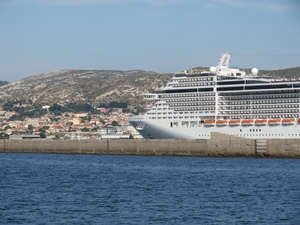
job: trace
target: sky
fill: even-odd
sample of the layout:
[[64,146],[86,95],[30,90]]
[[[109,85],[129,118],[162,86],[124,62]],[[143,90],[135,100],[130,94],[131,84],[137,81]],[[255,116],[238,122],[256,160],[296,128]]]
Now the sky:
[[300,66],[300,1],[295,0],[145,0],[0,0],[0,80],[12,82],[33,75],[64,69],[92,69],[133,70],[138,69],[154,71],[160,73],[172,73],[199,66],[216,66],[221,53],[229,52],[231,56],[231,66],[242,68],[256,68],[269,70],[296,67]]

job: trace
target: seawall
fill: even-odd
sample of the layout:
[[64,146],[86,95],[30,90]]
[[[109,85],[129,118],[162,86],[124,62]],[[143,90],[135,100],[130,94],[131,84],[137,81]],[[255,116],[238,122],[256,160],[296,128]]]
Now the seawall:
[[127,139],[105,140],[49,140],[45,139],[19,140],[0,140],[0,152],[19,153],[44,153],[67,154],[91,154],[114,155],[133,155],[156,156],[205,156],[228,157],[270,157],[293,158],[300,158],[300,140],[291,139],[285,140],[274,139],[260,140],[249,139],[218,133],[212,133],[211,140],[178,140],[172,139],[168,140],[164,139],[159,140],[155,139]]

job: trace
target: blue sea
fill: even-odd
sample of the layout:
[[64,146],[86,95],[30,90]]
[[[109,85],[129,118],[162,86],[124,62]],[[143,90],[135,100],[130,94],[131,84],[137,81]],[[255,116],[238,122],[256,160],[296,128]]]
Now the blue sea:
[[240,158],[163,157],[123,156],[38,154],[14,154],[2,153],[0,157],[0,224],[106,224],[136,224],[140,225],[157,224],[169,225],[180,224],[273,224],[300,224],[300,161],[296,159]]

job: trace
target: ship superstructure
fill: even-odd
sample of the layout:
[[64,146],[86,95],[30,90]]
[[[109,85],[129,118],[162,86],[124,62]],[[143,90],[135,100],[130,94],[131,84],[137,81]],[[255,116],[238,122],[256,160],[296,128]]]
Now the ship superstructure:
[[209,71],[200,71],[192,70],[176,73],[161,91],[150,94],[145,94],[144,98],[155,102],[148,112],[144,115],[139,115],[131,117],[129,121],[139,132],[145,138],[168,139],[210,139],[210,132],[220,132],[243,137],[259,139],[281,138],[285,139],[290,138],[300,138],[300,79],[289,79],[276,78],[268,76],[258,75],[258,70],[254,67],[249,74],[241,70],[229,67],[230,55],[227,53],[222,55],[216,67],[211,67]]

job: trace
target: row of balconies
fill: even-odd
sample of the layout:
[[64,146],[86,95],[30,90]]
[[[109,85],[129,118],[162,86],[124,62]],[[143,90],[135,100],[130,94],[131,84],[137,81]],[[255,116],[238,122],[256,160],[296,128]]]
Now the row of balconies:
[[170,103],[173,102],[199,102],[208,101],[212,101],[215,105],[215,98],[213,97],[211,98],[201,98],[185,99],[178,98],[176,99],[171,99],[165,100]]
[[170,104],[170,107],[174,107],[187,106],[202,106],[215,105],[215,104],[214,102],[198,103],[194,102],[196,103],[182,103],[174,104]]
[[161,100],[166,99],[172,98],[185,97],[198,97],[211,96],[215,96],[215,93],[211,92],[207,93],[193,93],[177,94],[166,94],[168,95],[164,94],[160,95],[160,99],[163,99]]
[[219,96],[220,98],[220,100],[242,100],[259,99],[267,99],[265,100],[271,99],[294,98],[299,98],[300,96],[299,92],[294,94],[280,95],[265,95],[267,94],[257,96],[253,95],[233,96]]
[[214,82],[203,82],[201,83],[188,83],[180,84],[182,83],[176,84],[170,84],[167,86],[172,87],[180,87],[195,86],[211,86],[215,84]]
[[225,107],[219,107],[220,110],[231,110],[248,109],[275,109],[286,108],[290,108],[299,109],[299,105],[268,105],[252,106],[254,105],[250,106],[249,105],[247,106],[241,106]]
[[300,101],[300,100],[296,99],[297,100],[283,100],[273,101],[275,100],[269,101],[233,101],[235,102],[229,101],[231,102],[227,101],[222,101],[224,102],[220,101],[217,103],[220,105],[243,105],[248,104],[246,105],[251,104],[251,105],[260,104],[270,104],[287,103],[299,103]]

